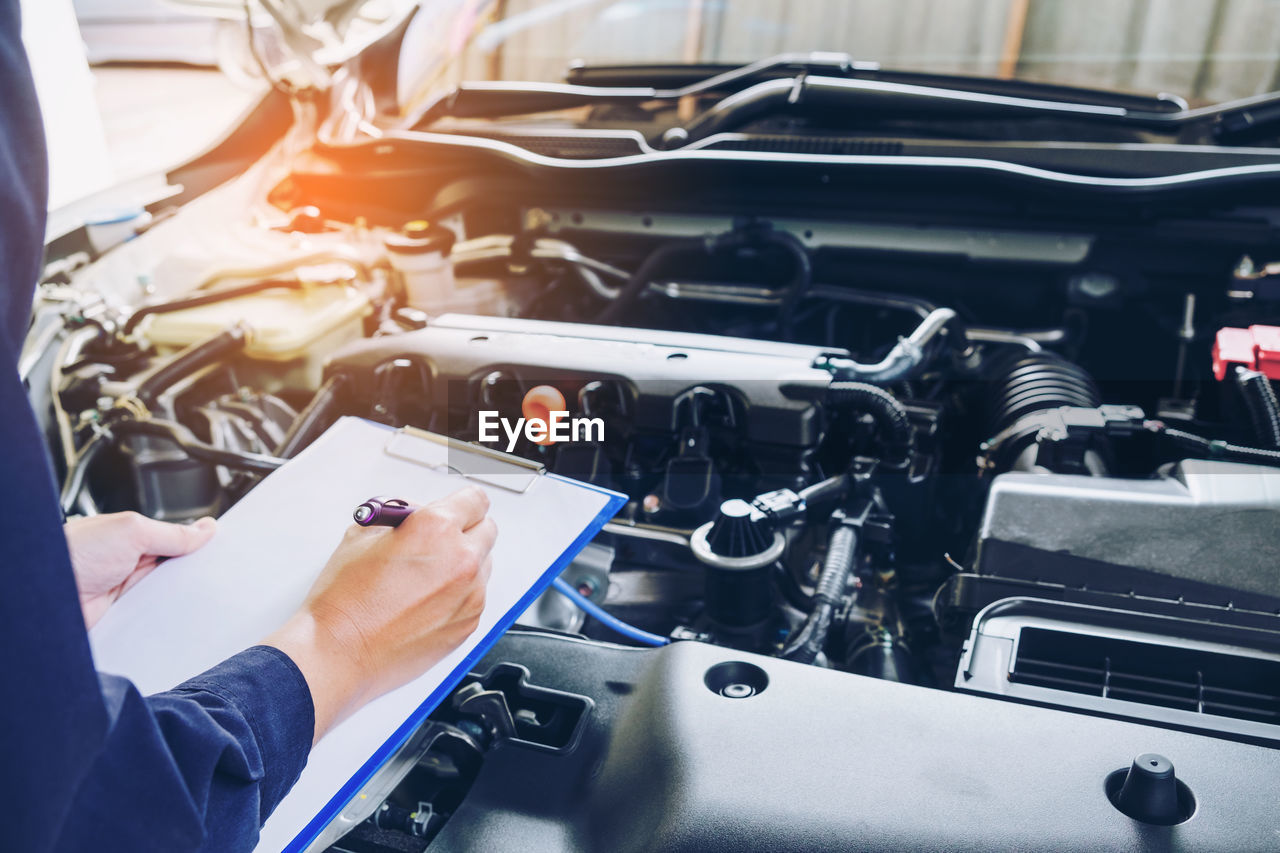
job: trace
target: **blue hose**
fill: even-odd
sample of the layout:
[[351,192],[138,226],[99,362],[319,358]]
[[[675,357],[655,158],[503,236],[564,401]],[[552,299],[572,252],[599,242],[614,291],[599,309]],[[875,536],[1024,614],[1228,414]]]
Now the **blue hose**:
[[619,620],[590,600],[579,593],[561,578],[557,577],[552,582],[553,589],[566,597],[587,614],[620,635],[649,646],[664,646],[670,642],[667,638],[642,630]]

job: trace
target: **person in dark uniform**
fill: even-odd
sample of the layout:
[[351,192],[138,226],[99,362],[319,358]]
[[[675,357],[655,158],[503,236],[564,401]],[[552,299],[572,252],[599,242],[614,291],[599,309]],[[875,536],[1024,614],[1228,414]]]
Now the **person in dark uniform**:
[[425,671],[468,636],[479,621],[495,532],[484,493],[472,487],[414,513],[397,529],[351,529],[333,556],[303,606],[274,635],[172,690],[144,698],[127,679],[95,672],[86,631],[120,595],[157,567],[157,557],[189,553],[217,534],[212,519],[181,527],[125,512],[62,523],[50,462],[16,367],[41,263],[46,211],[47,166],[40,112],[22,43],[18,0],[0,0],[0,380],[0,794],[3,804],[0,850],[28,853],[51,851],[214,851],[221,853],[252,850],[262,824],[297,779],[315,740],[363,704]]

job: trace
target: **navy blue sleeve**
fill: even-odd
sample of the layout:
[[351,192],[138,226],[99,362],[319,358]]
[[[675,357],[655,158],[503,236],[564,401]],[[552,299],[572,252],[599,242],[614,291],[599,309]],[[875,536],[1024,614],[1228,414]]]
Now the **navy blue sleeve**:
[[103,749],[74,796],[74,806],[63,824],[56,850],[72,851],[105,849],[127,851],[249,851],[257,841],[259,827],[297,779],[310,748],[313,725],[309,690],[300,672],[288,657],[274,648],[261,646],[247,650],[173,690],[143,699],[131,683],[114,675],[100,676],[110,726]]
[[127,680],[94,672],[47,459],[11,355],[0,354],[0,631],[0,796],[6,818],[0,849],[37,853],[45,851],[215,851],[227,853],[252,850],[261,824],[296,780],[306,760],[315,728],[310,691],[297,667],[281,652],[264,646],[250,649],[169,692],[143,699]]
[[217,851],[223,853],[251,850],[261,824],[297,778],[306,760],[315,726],[310,691],[294,664],[278,650],[256,646],[167,693],[143,698],[127,680],[95,673],[62,528],[53,476],[40,431],[17,372],[18,353],[28,325],[32,292],[41,264],[47,181],[41,119],[19,34],[18,0],[0,0],[0,796],[4,817],[0,849],[36,853],[51,851]]

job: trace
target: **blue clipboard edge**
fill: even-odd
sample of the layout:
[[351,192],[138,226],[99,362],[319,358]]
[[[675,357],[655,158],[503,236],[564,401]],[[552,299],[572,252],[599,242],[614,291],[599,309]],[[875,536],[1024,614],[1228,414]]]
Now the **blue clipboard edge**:
[[400,727],[391,735],[338,791],[325,806],[280,853],[302,853],[341,812],[343,808],[409,738],[435,709],[533,602],[617,513],[629,499],[626,495],[551,473],[542,475],[605,494],[610,499],[592,521],[559,556],[528,592],[509,610],[504,614],[490,631]]

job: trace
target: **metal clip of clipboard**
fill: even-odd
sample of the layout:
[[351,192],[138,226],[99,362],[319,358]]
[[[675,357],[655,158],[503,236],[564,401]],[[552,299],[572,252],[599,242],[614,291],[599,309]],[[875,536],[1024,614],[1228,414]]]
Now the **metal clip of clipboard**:
[[470,479],[520,494],[526,492],[539,476],[546,473],[546,467],[542,464],[476,444],[466,442],[407,426],[398,429],[388,441],[385,451],[388,455],[438,470],[448,470]]

